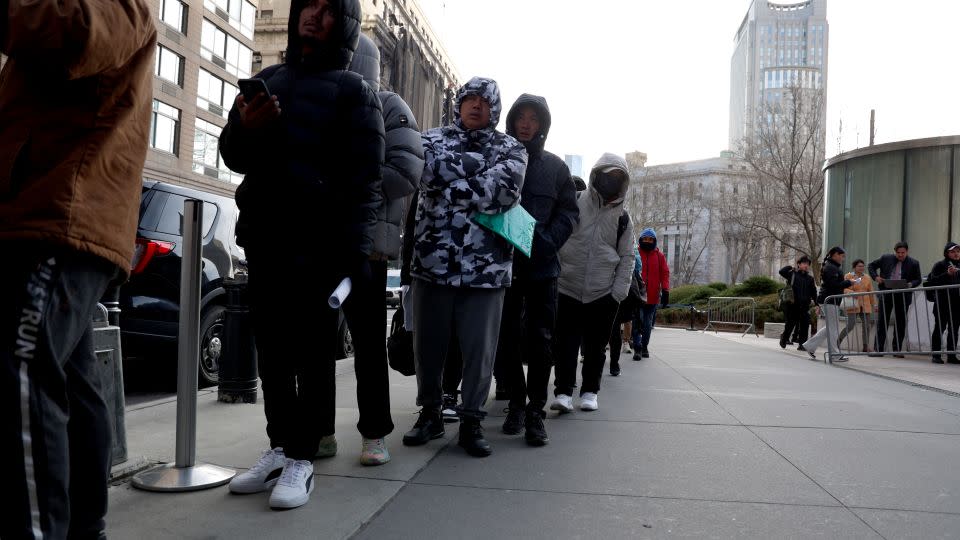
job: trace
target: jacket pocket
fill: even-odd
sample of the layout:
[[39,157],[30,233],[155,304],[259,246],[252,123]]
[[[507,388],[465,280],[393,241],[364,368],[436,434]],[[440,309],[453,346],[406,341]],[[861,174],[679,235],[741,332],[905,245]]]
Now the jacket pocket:
[[25,177],[27,156],[30,138],[28,137],[11,145],[4,149],[0,149],[0,200],[9,200],[16,196],[23,184]]

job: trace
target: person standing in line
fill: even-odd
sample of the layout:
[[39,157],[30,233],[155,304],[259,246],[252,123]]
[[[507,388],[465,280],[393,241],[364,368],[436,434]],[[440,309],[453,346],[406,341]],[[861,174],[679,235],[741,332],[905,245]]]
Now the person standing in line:
[[[892,290],[885,281],[905,282],[905,288],[909,289],[920,286],[922,282],[922,274],[919,262],[909,256],[909,245],[905,242],[900,242],[895,245],[894,254],[886,254],[868,265],[868,274],[879,286],[880,291]],[[909,291],[880,295],[876,341],[876,352],[881,353],[885,350],[889,323],[892,313],[896,318],[893,340],[891,344],[893,352],[900,352],[905,337],[907,314],[913,299],[913,293]],[[903,354],[894,354],[895,357],[902,358]]]
[[[509,406],[502,430],[505,434],[514,435],[525,429],[525,441],[532,446],[543,446],[549,441],[544,425],[550,370],[553,363],[552,342],[558,302],[558,280],[561,270],[558,252],[570,236],[579,218],[575,186],[565,162],[543,148],[553,121],[545,98],[524,93],[516,101],[507,115],[507,133],[520,141],[529,155],[520,204],[537,220],[531,257],[515,252],[512,285],[506,292],[497,357],[497,361],[509,395]],[[524,359],[529,367],[525,376],[522,364]]]
[[426,163],[421,182],[411,269],[414,318],[414,346],[418,387],[417,402],[422,408],[418,421],[402,440],[406,446],[418,446],[443,436],[445,432],[441,415],[443,400],[443,372],[452,336],[457,336],[463,361],[462,402],[459,413],[461,419],[459,443],[472,457],[487,457],[493,452],[484,437],[481,422],[486,414],[483,407],[489,394],[502,314],[505,288],[511,286],[513,247],[508,241],[473,220],[475,213],[494,215],[504,213],[519,204],[528,157],[523,145],[511,136],[496,131],[501,109],[499,88],[493,79],[475,77],[465,84],[457,94],[454,124],[426,131],[423,136]]
[[[817,333],[802,345],[804,349],[812,358],[816,358],[816,350],[822,343],[828,339],[828,327],[838,329],[839,321],[839,299],[826,300],[832,296],[844,294],[844,290],[863,281],[859,278],[855,280],[845,280],[841,271],[841,267],[845,259],[845,252],[841,247],[837,246],[830,249],[821,269],[821,286],[817,301],[819,307],[818,312],[823,312],[826,320]],[[828,346],[831,353],[839,353],[839,348],[835,349],[836,343],[830,342]],[[834,362],[845,361],[843,357],[833,359]]]
[[[362,292],[372,279],[369,261],[382,200],[381,171],[384,154],[384,126],[380,100],[360,76],[347,70],[359,40],[361,14],[359,0],[292,0],[288,25],[288,45],[285,61],[259,72],[273,96],[259,95],[249,102],[238,95],[220,139],[220,152],[230,169],[246,175],[235,196],[240,212],[236,227],[237,243],[244,247],[248,262],[250,303],[270,447],[250,469],[234,477],[229,486],[233,493],[256,493],[271,489],[269,507],[289,510],[306,504],[314,487],[313,461],[320,450],[320,439],[335,432],[336,390],[335,365],[338,313],[327,306],[329,294],[348,276]],[[306,286],[298,287],[296,300],[309,308],[296,317],[277,317],[289,309],[290,275],[310,276]],[[310,336],[307,342],[290,336]]]
[[[586,411],[597,411],[598,395],[606,356],[605,349],[620,304],[628,295],[635,261],[632,223],[623,210],[624,199],[630,183],[628,164],[622,157],[605,152],[591,170],[589,188],[580,194],[578,201],[580,222],[560,252],[559,300],[554,348],[556,370],[554,400],[549,408],[564,413],[573,412],[573,390],[576,385],[577,351],[582,348],[583,360],[580,409]],[[621,216],[627,217],[621,234]]]
[[640,306],[638,319],[634,325],[634,355],[633,360],[638,361],[644,358],[649,358],[649,344],[655,324],[658,306],[666,307],[669,303],[670,275],[670,270],[664,254],[657,246],[657,235],[653,228],[647,228],[641,233],[638,246],[642,262],[642,276],[647,288],[647,300]]
[[[930,349],[937,352],[941,350],[943,333],[947,332],[947,347],[949,351],[955,351],[958,343],[958,326],[960,326],[960,288],[930,291],[926,294],[933,297],[935,318]],[[944,248],[944,259],[936,263],[930,273],[928,282],[930,286],[941,286],[960,285],[960,245],[949,241]],[[960,363],[955,354],[947,352],[947,363],[954,364]],[[932,362],[938,364],[944,363],[940,352],[932,354]]]
[[[869,342],[871,316],[875,309],[875,299],[873,295],[865,295],[863,296],[855,297],[856,307],[846,310],[847,320],[845,328],[841,331],[837,341],[838,348],[840,348],[843,341],[855,327],[859,320],[861,324],[862,352],[872,352]],[[859,282],[854,283],[852,287],[843,292],[848,293],[867,293],[875,291],[872,279],[865,272],[865,263],[862,259],[858,259],[853,262],[852,271],[846,275],[845,279],[853,282],[860,278]]]
[[809,314],[811,305],[815,300],[817,289],[813,277],[808,273],[811,262],[809,256],[803,255],[797,259],[795,266],[786,266],[778,272],[792,288],[795,302],[785,308],[785,327],[780,339],[780,348],[785,349],[794,332],[798,332],[800,345],[797,349],[802,351],[802,344],[807,340],[809,327]]
[[[620,304],[614,326],[609,336],[610,364],[609,371],[610,375],[616,377],[620,375],[621,371],[619,360],[624,342],[629,343],[632,347],[633,333],[633,322],[637,317],[640,307],[645,301],[645,290],[641,289],[642,277],[642,260],[637,250],[634,251],[635,262],[631,282],[630,292],[625,300]],[[627,354],[633,353],[628,347]]]
[[141,0],[63,0],[56,2],[4,0],[0,4],[0,51],[9,57],[0,74],[0,247],[4,256],[0,269],[0,409],[3,424],[0,457],[5,468],[5,491],[0,538],[103,538],[111,463],[112,431],[95,351],[92,320],[100,299],[109,286],[124,282],[131,269],[142,186],[141,174],[148,148],[157,35],[152,4]]
[[386,147],[382,172],[382,204],[378,210],[378,220],[373,239],[373,250],[369,262],[372,279],[356,283],[342,307],[357,350],[354,355],[359,415],[358,429],[362,436],[360,463],[366,465],[382,465],[390,460],[385,438],[394,428],[390,412],[389,375],[383,326],[387,311],[384,293],[386,287],[388,261],[399,259],[401,248],[401,227],[405,204],[419,183],[424,164],[420,130],[407,103],[396,93],[380,90],[380,51],[371,39],[361,33],[359,44],[351,62],[350,70],[363,76],[366,84],[377,93],[382,105]]

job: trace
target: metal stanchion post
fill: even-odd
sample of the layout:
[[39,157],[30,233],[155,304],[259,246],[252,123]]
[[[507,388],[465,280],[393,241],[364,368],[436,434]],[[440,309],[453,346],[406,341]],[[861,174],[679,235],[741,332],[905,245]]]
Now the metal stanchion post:
[[202,257],[202,201],[190,199],[184,202],[178,354],[177,426],[176,433],[176,460],[174,464],[167,464],[143,472],[133,477],[132,486],[145,490],[171,492],[192,491],[219,486],[229,482],[236,472],[213,464],[196,464],[196,427],[199,357],[200,280]]
[[218,401],[228,403],[256,403],[257,397],[258,378],[256,348],[250,320],[249,305],[247,298],[247,281],[245,275],[238,275],[233,279],[225,280],[223,285],[226,291],[226,309],[224,317],[224,340],[220,363],[218,390]]

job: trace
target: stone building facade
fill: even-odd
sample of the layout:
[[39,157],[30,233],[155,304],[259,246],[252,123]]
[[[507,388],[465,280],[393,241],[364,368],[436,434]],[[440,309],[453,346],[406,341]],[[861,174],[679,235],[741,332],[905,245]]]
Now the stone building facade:
[[[381,88],[398,94],[409,104],[422,130],[443,125],[451,120],[454,93],[460,84],[460,78],[452,61],[416,0],[361,0],[363,16],[362,29],[377,45],[381,52]],[[290,0],[261,0],[256,26],[256,44],[254,58],[254,70],[283,61],[287,42],[287,26],[289,18]]]

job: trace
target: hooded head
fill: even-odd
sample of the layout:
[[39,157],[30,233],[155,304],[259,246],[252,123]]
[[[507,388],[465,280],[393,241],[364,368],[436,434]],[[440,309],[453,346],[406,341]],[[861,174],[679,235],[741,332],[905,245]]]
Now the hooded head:
[[644,251],[653,251],[657,246],[657,236],[654,229],[648,227],[643,230],[638,241],[638,248]]
[[489,106],[490,110],[490,117],[488,125],[482,129],[493,129],[498,124],[500,115],[502,108],[500,93],[497,83],[492,79],[480,77],[474,77],[469,81],[458,91],[456,99],[456,106],[454,112],[455,124],[462,129],[467,130],[463,123],[461,116],[461,107],[465,99],[469,96],[478,96],[485,100]]
[[[944,251],[944,259],[960,260],[960,246],[956,243],[952,242],[948,242],[945,246]],[[951,252],[954,252],[954,258],[951,257]]]
[[[530,154],[536,154],[542,151],[551,126],[551,114],[545,98],[530,94],[522,94],[513,105],[507,115],[506,133],[520,140]],[[531,109],[536,115],[540,125],[539,131],[529,141],[524,141],[518,137],[516,123],[525,108]]]
[[[296,65],[304,62],[323,70],[344,70],[348,68],[359,41],[361,12],[359,0],[292,0],[288,25],[288,44],[285,63]],[[315,4],[317,2],[326,2],[333,11],[335,22],[326,40],[320,41],[300,37],[300,22],[304,9]],[[308,45],[313,50],[306,58],[303,53],[304,45]]]
[[367,84],[374,92],[378,92],[380,88],[380,69],[381,57],[379,49],[373,41],[368,37],[361,33],[359,37],[359,42],[355,52],[350,63],[349,70],[362,76],[364,80]]
[[611,153],[604,153],[591,170],[590,177],[590,188],[600,196],[604,204],[610,206],[622,203],[629,187],[630,179],[628,165],[624,158]]

